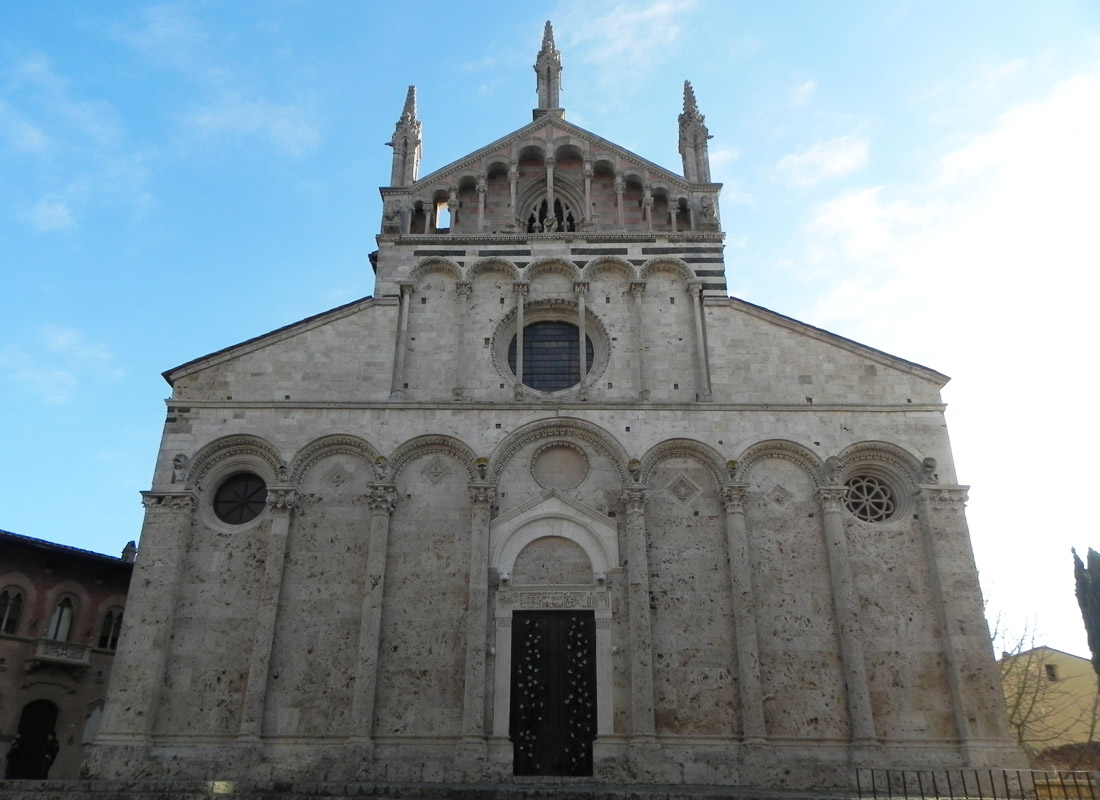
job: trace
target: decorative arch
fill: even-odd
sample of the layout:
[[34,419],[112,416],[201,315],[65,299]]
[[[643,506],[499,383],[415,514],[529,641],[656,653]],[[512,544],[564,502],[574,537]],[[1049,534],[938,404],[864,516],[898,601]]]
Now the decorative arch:
[[528,281],[541,272],[557,272],[566,275],[574,281],[581,280],[581,272],[573,263],[558,257],[544,257],[532,261],[524,271]]
[[690,439],[673,439],[659,443],[644,455],[641,460],[640,481],[647,485],[651,474],[660,461],[674,457],[688,457],[702,463],[710,472],[718,487],[726,483],[726,474],[723,457],[718,451],[705,443]]
[[507,259],[496,256],[488,256],[474,261],[467,269],[467,275],[470,279],[484,272],[488,272],[493,271],[502,272],[510,276],[513,281],[517,281],[521,280],[521,275],[519,270],[515,263]]
[[582,272],[584,276],[591,276],[605,271],[622,273],[629,281],[638,280],[638,273],[632,264],[621,256],[603,255],[591,259],[583,268]]
[[420,281],[424,276],[436,272],[442,273],[461,281],[462,275],[462,269],[459,264],[451,259],[440,256],[430,256],[420,260],[416,266],[410,271],[409,278],[414,281]]
[[[555,174],[554,185],[555,202],[562,204],[562,217],[559,221],[560,225],[557,232],[567,232],[567,216],[572,213],[574,230],[580,227],[583,220],[587,215],[585,206],[583,189],[564,176]],[[536,212],[541,203],[548,200],[547,180],[543,177],[531,181],[524,186],[517,196],[516,217],[526,224],[531,213]],[[554,210],[548,208],[546,214],[550,215]]]
[[372,445],[360,437],[344,434],[335,434],[320,438],[308,444],[294,457],[290,471],[290,483],[299,487],[307,472],[318,462],[328,456],[335,454],[346,454],[362,459],[372,466],[380,454]]
[[639,273],[642,279],[648,279],[651,274],[658,270],[666,270],[671,271],[688,281],[695,279],[695,274],[691,267],[681,259],[669,256],[659,256],[645,262],[640,269]]
[[921,481],[921,460],[899,446],[885,441],[868,441],[854,444],[844,449],[837,457],[840,463],[840,483],[845,482],[855,470],[868,471],[879,471],[890,473],[893,477],[903,479],[911,488],[917,486]]
[[631,481],[627,468],[629,456],[618,441],[607,431],[601,427],[586,421],[574,418],[554,418],[533,422],[514,431],[501,442],[490,457],[489,480],[494,484],[498,483],[503,470],[521,448],[535,440],[559,438],[567,440],[574,438],[583,441],[611,460],[618,470],[621,479],[625,484]]
[[774,439],[757,443],[746,449],[737,460],[734,475],[735,482],[746,483],[749,474],[756,463],[767,458],[775,458],[792,462],[801,468],[809,475],[815,486],[822,486],[822,462],[818,455],[807,448],[793,441]]
[[390,480],[394,480],[408,463],[419,456],[434,452],[446,453],[461,462],[466,468],[471,482],[478,480],[476,465],[477,456],[470,447],[463,442],[453,437],[428,434],[411,439],[399,446],[390,457],[388,464],[390,475]]
[[237,462],[268,472],[263,477],[269,482],[285,481],[287,472],[286,465],[277,449],[261,437],[247,434],[236,434],[217,439],[201,448],[191,460],[186,485],[189,489],[200,486],[211,471],[229,462]]

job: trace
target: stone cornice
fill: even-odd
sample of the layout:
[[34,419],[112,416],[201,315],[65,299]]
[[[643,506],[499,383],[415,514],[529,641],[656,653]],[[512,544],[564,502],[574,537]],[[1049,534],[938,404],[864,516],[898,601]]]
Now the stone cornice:
[[168,512],[193,511],[197,506],[197,496],[189,491],[173,492],[141,491],[143,505],[147,512]]
[[[621,401],[552,402],[540,402],[536,404],[540,410],[566,412],[601,410],[643,409],[649,412],[669,411],[678,413],[745,412],[804,413],[808,414],[833,413],[943,413],[947,404],[899,404],[879,405],[857,404],[771,404],[747,403],[743,404],[715,402],[702,405],[694,402],[684,403],[649,402],[640,404],[635,400],[625,399]],[[532,411],[533,404],[529,402],[477,400],[461,401],[366,401],[344,402],[295,400],[289,401],[203,400],[183,398],[167,399],[166,405],[216,409],[222,408],[291,409],[343,409],[465,410]]]
[[465,243],[520,244],[532,241],[562,241],[583,244],[599,244],[611,242],[628,242],[655,243],[666,241],[675,243],[706,242],[723,242],[725,234],[720,232],[686,231],[682,232],[662,231],[658,232],[609,230],[605,231],[578,231],[574,232],[506,234],[502,233],[418,234],[378,234],[377,242],[398,245],[416,245],[433,244],[440,245]]

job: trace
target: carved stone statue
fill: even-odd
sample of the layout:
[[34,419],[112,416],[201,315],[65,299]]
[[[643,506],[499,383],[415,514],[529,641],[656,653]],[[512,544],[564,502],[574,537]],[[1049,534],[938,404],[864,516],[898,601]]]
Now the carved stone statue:
[[936,474],[937,462],[935,458],[931,457],[926,457],[922,462],[920,482],[924,484],[933,484],[938,483],[938,475]]
[[184,454],[180,453],[173,458],[172,479],[172,483],[185,483],[187,471],[189,464],[189,458]]
[[836,456],[831,456],[825,460],[823,473],[826,484],[834,486],[840,484],[841,472],[841,462]]

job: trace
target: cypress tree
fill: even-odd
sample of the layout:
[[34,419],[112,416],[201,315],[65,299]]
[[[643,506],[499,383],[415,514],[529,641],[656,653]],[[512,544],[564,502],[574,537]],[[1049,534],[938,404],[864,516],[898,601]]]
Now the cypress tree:
[[1092,663],[1095,671],[1100,677],[1100,555],[1090,547],[1087,554],[1087,567],[1073,549],[1076,596],[1081,610],[1089,646],[1092,656]]

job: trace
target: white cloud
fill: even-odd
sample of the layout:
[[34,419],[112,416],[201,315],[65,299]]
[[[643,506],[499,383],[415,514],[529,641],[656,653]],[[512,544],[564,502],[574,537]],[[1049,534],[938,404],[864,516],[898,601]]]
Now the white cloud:
[[[1072,593],[1068,547],[1089,545],[1074,504],[1043,502],[1042,475],[1078,476],[1092,473],[1091,455],[1100,449],[1100,434],[1091,415],[1096,354],[1095,305],[1100,292],[1100,153],[1100,67],[1055,84],[1043,98],[1009,109],[989,129],[964,141],[943,157],[925,185],[892,190],[881,186],[847,193],[818,208],[809,227],[807,257],[816,271],[827,270],[832,285],[805,315],[809,321],[956,376],[945,391],[960,481],[975,483],[968,512],[983,581],[1007,616],[1023,620],[1037,614],[1052,646],[1079,651],[1082,644]],[[1041,597],[1017,589],[1023,585],[1053,587]],[[1036,489],[1036,497],[1020,500],[1024,486]]]
[[0,379],[11,386],[6,391],[31,395],[49,404],[64,404],[72,401],[80,388],[87,383],[111,382],[121,377],[124,372],[114,365],[115,357],[106,344],[90,340],[82,331],[69,327],[47,325],[35,332],[34,337],[22,345],[10,345],[0,351]]
[[62,231],[71,228],[75,222],[73,214],[68,204],[62,199],[55,196],[49,196],[41,199],[25,212],[24,217],[36,231],[45,233]]
[[67,356],[85,363],[90,362],[107,363],[113,361],[114,357],[105,343],[89,341],[83,333],[76,329],[50,325],[46,325],[40,332],[40,338],[46,349],[53,353]]
[[638,75],[662,60],[662,54],[668,54],[681,37],[684,15],[696,5],[696,0],[655,0],[646,4],[635,2],[615,2],[611,4],[572,3],[559,8],[551,18],[555,21],[555,32],[558,46],[567,48],[571,58],[575,57],[595,68],[586,72],[597,74],[600,87],[614,86],[620,94],[632,87],[645,88],[636,79]]
[[780,172],[785,174],[793,185],[807,187],[826,179],[842,177],[863,168],[867,164],[869,151],[869,140],[852,134],[825,142],[819,143],[803,153],[789,155],[782,158],[777,165]]
[[278,105],[262,99],[250,99],[237,94],[231,94],[222,97],[212,104],[191,112],[184,117],[184,125],[204,137],[232,136],[257,137],[269,140],[272,145],[286,153],[295,156],[302,155],[316,149],[321,140],[320,132],[307,111],[290,105]]
[[40,153],[46,150],[49,144],[48,138],[39,127],[32,123],[24,116],[0,99],[0,146],[5,141],[8,147],[22,153]]
[[804,82],[793,88],[790,93],[788,100],[789,106],[797,108],[806,105],[818,87],[818,83],[812,79]]

